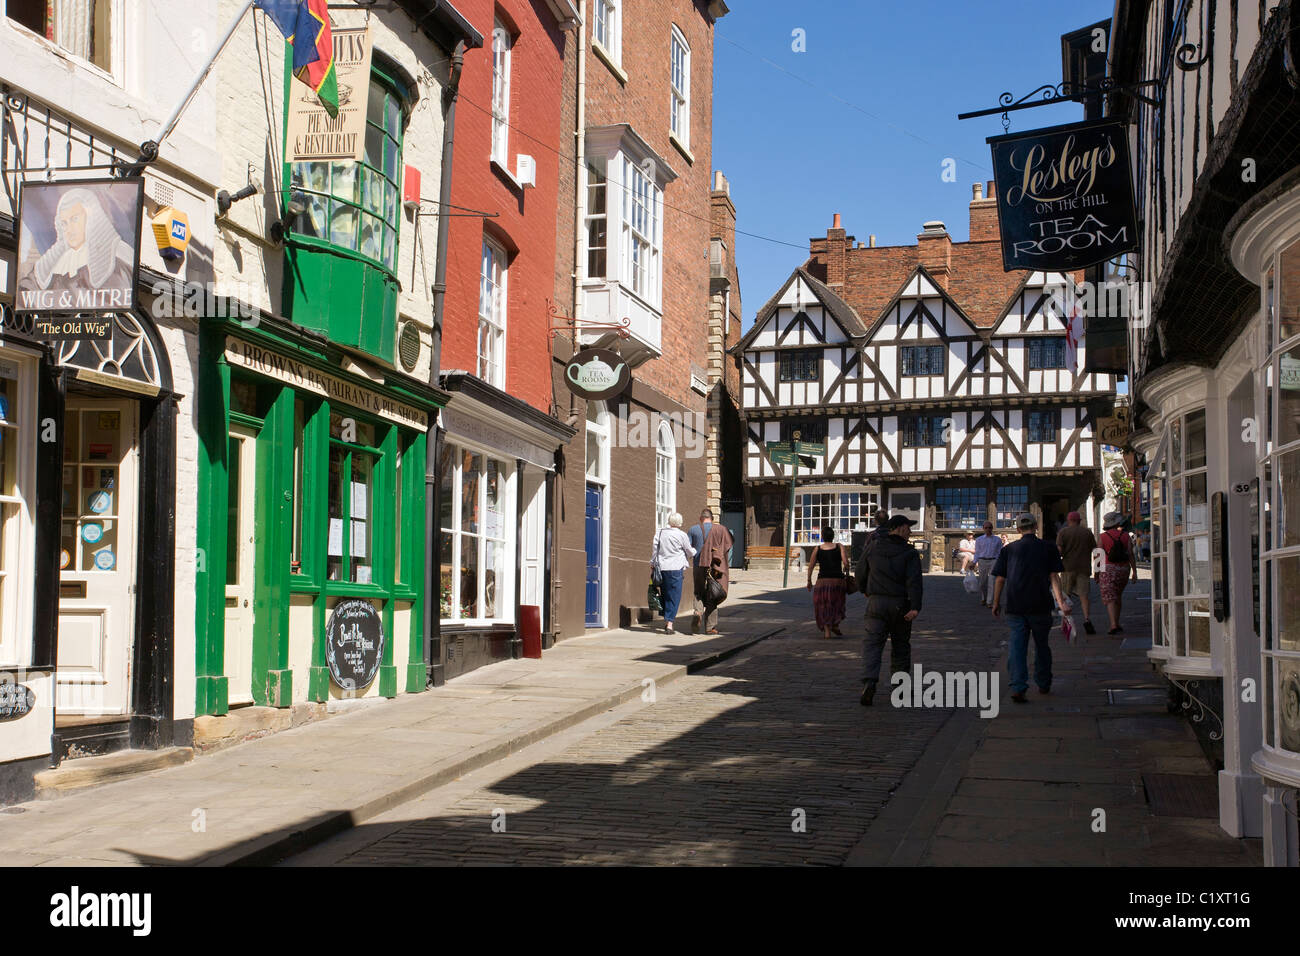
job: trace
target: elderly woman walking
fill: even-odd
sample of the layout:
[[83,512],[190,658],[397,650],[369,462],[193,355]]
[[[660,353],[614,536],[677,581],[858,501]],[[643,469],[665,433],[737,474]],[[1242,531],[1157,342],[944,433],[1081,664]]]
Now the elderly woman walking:
[[652,573],[657,570],[660,574],[663,599],[663,611],[667,633],[675,633],[674,624],[680,602],[684,574],[696,554],[688,536],[681,528],[684,521],[680,513],[672,513],[669,518],[668,527],[661,529],[656,535],[653,547],[651,561]]
[[[835,542],[835,530],[830,524],[822,526],[821,541],[808,564],[807,589],[813,592],[814,613],[817,625],[827,639],[841,635],[839,624],[844,619],[847,581],[846,572],[849,562],[845,547]],[[813,582],[813,568],[820,568],[815,586]]]

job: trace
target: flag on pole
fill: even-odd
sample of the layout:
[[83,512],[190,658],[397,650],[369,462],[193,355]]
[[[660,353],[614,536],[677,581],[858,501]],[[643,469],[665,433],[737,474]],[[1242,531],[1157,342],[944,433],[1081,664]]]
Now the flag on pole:
[[332,38],[326,0],[256,0],[256,4],[275,25],[292,48],[292,69],[295,76],[314,91],[330,117],[337,116],[339,95],[334,59]]
[[1067,308],[1064,317],[1066,328],[1066,364],[1073,376],[1078,374],[1078,351],[1084,332],[1084,319],[1083,310],[1080,298],[1075,294],[1072,283],[1067,287],[1070,291]]

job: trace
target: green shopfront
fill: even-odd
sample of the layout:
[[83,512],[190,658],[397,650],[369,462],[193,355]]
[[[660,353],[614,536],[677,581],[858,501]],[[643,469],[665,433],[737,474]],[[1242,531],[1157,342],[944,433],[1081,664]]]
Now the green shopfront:
[[[424,690],[425,467],[427,428],[445,402],[445,393],[340,351],[286,323],[264,318],[255,328],[211,319],[203,335],[199,540],[200,554],[197,620],[197,713],[218,715],[242,704],[281,707],[336,698],[384,696]],[[374,608],[366,648],[349,646],[346,630],[331,620],[340,608],[353,615],[359,603]],[[370,661],[357,672],[336,665],[357,654]]]
[[[404,140],[419,91],[407,70],[375,49],[367,101],[363,159],[285,163],[283,167],[283,316],[225,317],[211,314],[202,321],[200,356],[199,589],[196,618],[196,715],[222,715],[242,705],[280,707],[354,697],[387,697],[424,690],[427,681],[425,620],[427,435],[449,396],[420,375],[399,330],[400,266],[412,253],[402,249],[400,196]],[[425,349],[423,334],[414,340],[416,357]]]

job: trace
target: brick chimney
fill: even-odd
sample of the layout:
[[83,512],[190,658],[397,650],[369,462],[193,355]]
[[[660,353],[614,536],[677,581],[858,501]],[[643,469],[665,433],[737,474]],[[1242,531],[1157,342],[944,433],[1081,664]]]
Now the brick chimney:
[[847,252],[853,245],[854,237],[848,235],[842,226],[840,213],[833,215],[833,224],[827,231],[825,239],[816,238],[810,241],[810,254],[824,266],[826,284],[833,289],[843,290],[845,283]]
[[926,222],[923,226],[923,232],[918,235],[918,261],[930,274],[941,288],[946,290],[950,273],[952,243],[944,223],[938,220]]
[[970,242],[997,241],[1000,237],[994,181],[988,181],[986,193],[982,183],[973,184],[973,196],[970,206]]

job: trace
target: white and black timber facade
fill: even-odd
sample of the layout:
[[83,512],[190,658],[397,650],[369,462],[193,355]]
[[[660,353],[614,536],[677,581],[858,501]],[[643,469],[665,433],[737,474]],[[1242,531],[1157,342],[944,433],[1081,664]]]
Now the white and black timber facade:
[[[1076,372],[1068,368],[1064,323],[1056,309],[1065,275],[1002,272],[992,205],[977,185],[972,210],[972,242],[952,243],[941,223],[929,223],[914,247],[856,247],[837,222],[824,240],[812,240],[812,255],[759,311],[752,327],[733,350],[740,365],[745,424],[744,473],[747,492],[747,541],[751,547],[784,545],[787,532],[795,546],[811,547],[824,523],[832,523],[844,541],[879,508],[909,514],[918,521],[913,538],[929,552],[932,568],[944,567],[958,537],[989,519],[1005,532],[1023,510],[1037,514],[1050,536],[1073,509],[1095,526],[1100,499],[1100,454],[1093,423],[1112,406],[1114,376],[1084,372],[1084,349],[1079,349]],[[804,441],[824,442],[827,452],[809,469],[801,466],[795,507],[788,522],[789,480],[787,469],[768,460],[766,442],[790,440],[796,430]]]

